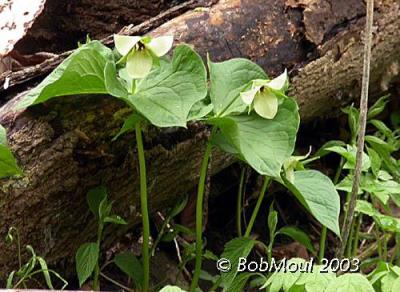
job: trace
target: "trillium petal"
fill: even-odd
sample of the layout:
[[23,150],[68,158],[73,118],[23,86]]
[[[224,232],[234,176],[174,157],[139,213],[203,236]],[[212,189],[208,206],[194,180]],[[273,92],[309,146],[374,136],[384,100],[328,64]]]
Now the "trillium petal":
[[127,72],[131,78],[138,79],[140,79],[146,77],[150,72],[152,67],[153,61],[153,60],[150,54],[146,50],[143,50],[139,51],[135,51],[132,53],[128,55],[126,66]]
[[255,96],[259,90],[259,88],[253,88],[247,91],[241,92],[240,95],[242,99],[242,100],[245,104],[250,105],[253,101],[255,97]]
[[160,37],[154,38],[146,45],[149,50],[158,57],[164,56],[172,47],[173,41],[173,36],[164,36]]
[[268,83],[268,87],[269,87],[276,90],[282,90],[286,84],[288,79],[287,72],[286,68],[285,71],[280,75],[272,80]]
[[276,96],[270,92],[260,92],[258,93],[257,93],[254,99],[254,108],[257,114],[264,118],[269,119],[273,119],[275,116],[278,110],[278,100]]
[[120,35],[114,34],[114,40],[115,46],[118,52],[123,56],[127,55],[140,40],[142,38],[138,36],[130,36]]

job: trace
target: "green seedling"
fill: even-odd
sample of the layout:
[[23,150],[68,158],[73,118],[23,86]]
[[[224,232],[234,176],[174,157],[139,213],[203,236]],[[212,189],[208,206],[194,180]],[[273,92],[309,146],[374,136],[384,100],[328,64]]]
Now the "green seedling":
[[60,290],[64,290],[68,283],[66,280],[53,270],[49,269],[47,264],[44,258],[37,256],[34,250],[31,245],[27,245],[26,249],[31,256],[28,261],[24,265],[22,262],[22,255],[20,238],[19,231],[14,227],[10,227],[6,237],[6,241],[9,245],[15,243],[16,247],[17,247],[18,261],[19,266],[18,270],[15,270],[10,273],[7,279],[6,286],[7,289],[17,289],[21,286],[26,289],[29,282],[34,280],[37,281],[35,278],[37,275],[42,274],[48,289],[54,290],[54,288],[52,280],[52,276],[60,280],[63,284]]
[[79,285],[82,286],[93,274],[93,290],[100,290],[100,286],[99,277],[101,272],[99,263],[100,259],[100,250],[104,227],[108,223],[121,225],[125,225],[127,222],[117,215],[111,214],[112,202],[109,202],[107,198],[107,190],[103,187],[99,187],[89,191],[87,195],[87,202],[90,210],[96,218],[98,226],[97,231],[97,238],[96,242],[90,242],[82,244],[77,251],[75,256],[76,264],[76,269],[79,281]]

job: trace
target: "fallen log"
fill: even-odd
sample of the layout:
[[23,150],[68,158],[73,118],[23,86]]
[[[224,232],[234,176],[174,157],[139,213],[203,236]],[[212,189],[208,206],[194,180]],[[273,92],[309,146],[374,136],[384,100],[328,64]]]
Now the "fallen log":
[[[12,109],[22,93],[6,103],[0,110],[0,123],[8,127],[10,143],[26,175],[21,178],[0,180],[0,238],[4,237],[9,226],[17,226],[21,232],[23,244],[33,244],[38,253],[46,257],[51,264],[64,262],[66,268],[70,266],[76,249],[83,242],[93,237],[95,225],[86,206],[85,195],[89,188],[102,184],[108,187],[117,213],[131,220],[130,226],[139,220],[138,205],[138,174],[133,135],[129,134],[112,143],[111,138],[120,128],[125,106],[109,96],[81,96],[55,100],[22,112],[16,112]],[[302,120],[307,121],[335,112],[337,108],[358,96],[361,72],[363,15],[353,9],[358,1],[330,1],[326,0],[304,1],[254,0],[222,0],[211,7],[187,12],[152,31],[153,35],[173,33],[177,42],[191,43],[204,56],[208,51],[213,61],[236,57],[246,57],[258,62],[270,75],[275,75],[288,67],[293,78],[291,94],[296,98],[300,106]],[[148,167],[150,206],[152,212],[164,208],[194,188],[196,184],[207,131],[202,125],[192,124],[188,131],[148,129],[145,144]],[[400,54],[400,6],[395,0],[377,3],[373,52],[371,79],[371,88],[374,94],[379,94],[387,89],[397,76],[396,64]],[[0,280],[16,264],[15,253],[0,241]],[[215,150],[211,168],[214,174],[231,164],[233,159]],[[341,2],[344,11],[319,9],[329,2]],[[125,230],[111,233],[105,245],[117,239]],[[316,21],[320,12],[320,22]]]

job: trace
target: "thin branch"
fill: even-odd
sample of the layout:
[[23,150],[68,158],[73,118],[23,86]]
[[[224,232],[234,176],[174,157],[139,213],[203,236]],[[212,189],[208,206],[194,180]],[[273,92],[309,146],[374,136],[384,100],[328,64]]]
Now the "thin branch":
[[342,230],[342,241],[336,257],[340,259],[342,258],[345,250],[354,217],[354,213],[361,176],[362,164],[362,157],[364,149],[365,135],[368,106],[368,96],[370,73],[371,50],[372,44],[373,14],[374,4],[374,0],[367,0],[367,13],[366,20],[365,39],[362,82],[360,106],[360,111],[358,135],[357,146],[356,163],[352,188],[350,201],[348,206],[347,213]]
[[100,276],[102,277],[108,281],[112,283],[120,288],[121,288],[126,291],[130,292],[134,292],[136,291],[120,283],[109,277],[103,273],[101,271]]

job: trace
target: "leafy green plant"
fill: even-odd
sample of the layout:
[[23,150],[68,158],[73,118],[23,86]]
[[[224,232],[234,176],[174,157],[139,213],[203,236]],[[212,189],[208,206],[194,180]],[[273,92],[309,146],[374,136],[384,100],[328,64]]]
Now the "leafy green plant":
[[396,291],[400,288],[400,267],[394,265],[386,262],[381,261],[377,263],[375,270],[368,275],[368,278],[373,287],[375,291],[387,292]]
[[6,131],[5,128],[0,125],[0,179],[6,177],[16,175],[22,175],[22,171],[21,170],[18,166],[16,160],[8,146],[7,139]]
[[[140,178],[140,193],[143,227],[143,279],[142,290],[147,291],[149,287],[149,243],[150,233],[147,203],[147,190],[146,167],[142,129],[148,123],[158,127],[185,126],[188,121],[199,120],[212,127],[201,165],[196,206],[196,249],[195,268],[190,291],[197,289],[200,275],[203,249],[202,229],[203,201],[207,169],[212,150],[214,145],[242,160],[265,178],[261,192],[243,238],[238,239],[239,243],[250,236],[252,228],[269,185],[274,180],[287,187],[305,208],[322,224],[339,235],[338,221],[339,207],[339,200],[336,192],[331,192],[332,184],[329,179],[317,171],[301,169],[298,157],[292,157],[299,123],[299,114],[296,102],[284,94],[289,85],[286,72],[271,80],[257,64],[245,59],[234,59],[218,63],[208,60],[210,87],[207,91],[207,76],[205,67],[199,55],[187,45],[177,45],[171,60],[166,55],[172,44],[171,36],[155,39],[148,37],[132,37],[115,35],[116,52],[95,41],[91,41],[81,46],[72,54],[41,83],[19,102],[18,108],[22,108],[45,102],[53,97],[80,94],[108,94],[123,100],[132,109],[132,113],[125,122],[121,130],[114,138],[134,129],[137,143]],[[81,285],[94,271],[96,276],[97,256],[92,259],[89,266],[79,272]],[[99,243],[90,243],[81,248],[79,255],[83,256],[99,254]],[[292,229],[281,231],[294,235],[299,233]],[[310,184],[318,187],[309,188]]]
[[48,289],[54,289],[51,275],[63,282],[62,291],[69,283],[57,273],[53,270],[49,269],[47,264],[44,258],[37,256],[32,246],[28,245],[27,244],[26,249],[31,255],[30,259],[23,265],[22,260],[21,245],[19,231],[14,227],[10,227],[6,237],[6,242],[9,244],[16,243],[18,257],[19,269],[12,271],[7,278],[6,289],[17,289],[21,286],[27,289],[27,282],[35,279],[35,275],[42,274]]
[[[354,256],[357,250],[359,239],[359,231],[362,219],[362,215],[372,216],[375,220],[379,220],[380,216],[371,214],[369,207],[375,209],[366,199],[370,200],[377,206],[378,203],[382,205],[386,211],[390,210],[389,204],[393,202],[398,205],[398,200],[400,189],[399,179],[396,177],[398,171],[397,160],[391,155],[400,149],[399,144],[400,139],[396,131],[392,131],[384,122],[376,119],[377,115],[383,112],[389,100],[389,96],[383,96],[374,103],[369,109],[367,117],[367,122],[370,127],[375,130],[374,135],[366,135],[366,151],[362,154],[363,159],[358,197],[365,199],[358,202],[356,209],[357,215],[356,223],[351,228],[349,241],[345,244],[347,257]],[[351,105],[343,110],[348,116],[348,122],[350,130],[350,144],[336,141],[331,141],[325,144],[315,155],[321,157],[329,153],[338,153],[341,157],[341,161],[339,165],[335,179],[336,187],[339,191],[347,193],[345,206],[348,206],[353,182],[356,157],[355,137],[356,133],[359,111]],[[346,218],[347,210],[346,208],[344,217]]]
[[99,257],[100,253],[100,249],[104,226],[108,223],[123,225],[127,222],[117,215],[111,214],[112,202],[108,202],[107,195],[107,190],[103,187],[99,187],[89,191],[87,195],[87,202],[90,210],[97,220],[98,225],[96,242],[90,242],[82,244],[76,252],[76,269],[79,280],[79,285],[82,286],[92,274],[93,276],[93,290],[99,290],[100,288],[99,278],[100,272]]
[[132,129],[135,130],[139,164],[140,180],[140,191],[143,231],[143,267],[144,271],[143,290],[147,292],[149,285],[149,240],[150,236],[149,219],[147,203],[147,191],[146,168],[142,131],[143,125],[149,123],[159,127],[169,127],[174,126],[185,127],[191,108],[206,96],[207,92],[206,74],[205,67],[199,55],[186,45],[180,45],[175,48],[172,59],[163,56],[169,51],[172,45],[172,36],[157,38],[120,36],[116,35],[114,39],[117,51],[113,51],[97,41],[91,41],[81,46],[62,63],[41,83],[27,94],[18,104],[18,108],[23,108],[44,102],[54,97],[79,94],[109,94],[122,100],[132,109],[133,113],[126,121],[119,135]]
[[144,273],[143,272],[143,266],[142,264],[133,253],[125,251],[114,256],[113,262],[117,265],[120,270],[126,274],[129,278],[133,280],[135,287],[139,290],[141,289],[143,282]]

